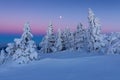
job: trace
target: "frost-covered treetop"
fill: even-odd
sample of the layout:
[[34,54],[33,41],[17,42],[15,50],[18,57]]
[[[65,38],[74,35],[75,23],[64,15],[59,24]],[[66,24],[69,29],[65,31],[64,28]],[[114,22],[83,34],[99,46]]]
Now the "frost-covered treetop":
[[88,15],[89,19],[91,17],[95,17],[95,15],[91,8],[89,8],[88,11],[89,17]]
[[61,38],[61,29],[58,29],[58,38]]
[[96,18],[94,13],[93,13],[92,9],[89,8],[88,13],[88,18],[90,25],[90,27],[94,27],[94,19]]
[[23,27],[24,32],[29,31],[27,32],[31,32],[30,26],[29,22],[26,22],[24,25],[24,29]]
[[33,36],[31,32],[30,24],[28,22],[26,23],[25,23],[23,31],[24,29],[24,31],[22,35],[22,40],[23,38],[26,42],[27,41],[31,40]]
[[48,35],[52,35],[53,33],[53,27],[51,21],[50,24],[49,24],[47,33]]
[[83,27],[82,23],[79,23],[77,26],[77,30],[80,31],[84,28]]
[[[101,28],[101,26],[98,18],[97,18],[92,10],[92,9],[89,8],[88,13],[88,18],[90,27],[93,27],[91,28],[96,27],[98,28],[99,31]],[[100,32],[101,31],[97,32],[100,33]]]

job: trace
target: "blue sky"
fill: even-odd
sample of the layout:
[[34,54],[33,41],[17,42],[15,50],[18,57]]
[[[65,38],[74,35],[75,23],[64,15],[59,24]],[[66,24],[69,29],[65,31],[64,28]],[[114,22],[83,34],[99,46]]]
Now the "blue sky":
[[[0,0],[0,34],[21,34],[23,29],[22,29],[25,22],[29,21],[30,22],[33,34],[42,35],[40,34],[45,34],[46,32],[47,27],[50,21],[52,21],[55,31],[59,28],[65,29],[63,28],[68,27],[69,27],[73,30],[75,30],[76,26],[79,22],[82,22],[85,27],[88,27],[88,22],[87,18],[88,14],[88,8],[90,8],[94,11],[95,15],[99,18],[102,25],[102,32],[116,32],[120,31],[120,25],[119,20],[120,22],[120,15],[119,17],[120,11],[120,0]],[[62,15],[62,19],[58,18]]]

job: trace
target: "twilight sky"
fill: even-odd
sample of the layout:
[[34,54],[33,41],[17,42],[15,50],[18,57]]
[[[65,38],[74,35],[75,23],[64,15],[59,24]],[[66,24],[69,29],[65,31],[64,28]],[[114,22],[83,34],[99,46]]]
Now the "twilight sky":
[[82,22],[84,26],[88,26],[88,22],[87,18],[88,14],[88,8],[90,8],[94,11],[95,15],[99,18],[102,25],[102,30],[103,32],[120,31],[120,9],[120,0],[0,0],[0,33],[4,34],[10,33],[12,34],[19,33],[17,34],[22,33],[22,29],[25,22],[29,21],[31,25],[32,31],[35,34],[43,34],[46,32],[46,28],[51,20],[53,24],[55,29],[60,28],[64,29],[65,27],[69,27],[73,30],[75,29],[77,24],[80,22]]

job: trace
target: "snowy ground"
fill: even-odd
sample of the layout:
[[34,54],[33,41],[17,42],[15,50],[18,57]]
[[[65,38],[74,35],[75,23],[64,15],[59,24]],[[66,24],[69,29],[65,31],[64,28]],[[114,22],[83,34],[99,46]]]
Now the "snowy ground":
[[120,80],[120,55],[102,55],[96,56],[98,55],[93,55],[89,54],[88,56],[84,56],[86,55],[84,54],[73,52],[71,53],[67,52],[69,53],[62,52],[64,53],[51,54],[47,54],[41,55],[41,59],[42,60],[38,61],[25,65],[18,65],[12,64],[2,65],[0,68],[0,80]]

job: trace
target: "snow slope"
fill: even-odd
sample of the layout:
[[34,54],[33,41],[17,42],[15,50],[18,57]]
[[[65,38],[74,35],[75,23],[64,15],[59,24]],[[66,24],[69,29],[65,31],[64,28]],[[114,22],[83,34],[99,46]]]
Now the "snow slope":
[[[75,56],[73,58],[69,56],[72,56],[77,54],[77,53],[75,54],[68,53],[64,54],[56,54],[54,55],[56,56],[52,57],[53,54],[40,55],[42,56],[42,59],[39,61],[24,65],[20,65],[12,64],[2,65],[0,68],[0,80],[120,80],[120,55],[108,55],[90,56],[85,57],[79,55],[79,57],[75,57]],[[64,55],[67,56],[65,57],[60,57]],[[68,56],[65,55],[68,54],[70,55]],[[66,58],[69,57],[70,57],[71,58]],[[44,55],[44,59],[43,57]],[[49,55],[49,59],[48,57]]]

